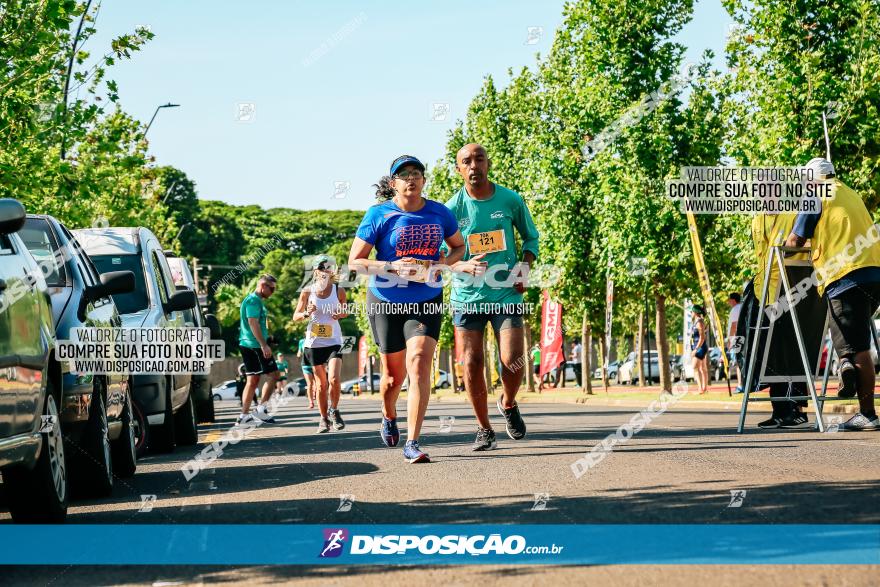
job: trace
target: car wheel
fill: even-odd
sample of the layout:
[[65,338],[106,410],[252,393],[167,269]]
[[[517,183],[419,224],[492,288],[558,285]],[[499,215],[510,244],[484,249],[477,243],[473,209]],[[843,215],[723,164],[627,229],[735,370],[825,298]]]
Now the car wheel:
[[122,429],[119,438],[111,442],[113,469],[114,473],[121,478],[128,478],[135,474],[137,463],[137,445],[135,417],[133,412],[131,396],[131,386],[126,394],[126,398],[122,416]]
[[198,443],[198,437],[197,424],[192,393],[190,393],[185,403],[174,417],[175,420],[177,444],[181,446],[192,446]]
[[448,389],[450,386],[449,382],[444,380],[440,385],[440,388],[444,389]]
[[32,469],[19,466],[6,467],[3,471],[3,484],[6,490],[7,504],[13,521],[19,523],[60,523],[64,521],[67,513],[68,487],[68,472],[60,419],[58,415],[57,404],[50,387],[46,397],[41,415],[52,419],[55,423],[46,431],[41,433],[41,449],[35,465]]
[[88,422],[79,443],[75,443],[68,437],[69,446],[68,451],[73,458],[71,472],[72,492],[90,497],[111,495],[113,487],[113,470],[111,448],[104,396],[106,385],[96,385],[92,393]]
[[170,379],[166,378],[164,392],[165,402],[163,423],[159,425],[151,426],[149,431],[150,439],[149,445],[151,450],[161,453],[168,453],[173,451],[175,446],[175,426],[173,410],[171,398],[171,389],[172,385]]
[[222,397],[218,394],[214,394],[213,397],[213,401],[222,401]]
[[144,411],[136,399],[132,398],[133,432],[135,439],[136,454],[137,458],[142,458],[146,454],[149,443],[149,436],[150,428],[147,422]]
[[198,410],[198,422],[203,423],[211,423],[215,422],[215,414],[213,398],[210,398],[205,401],[199,403]]

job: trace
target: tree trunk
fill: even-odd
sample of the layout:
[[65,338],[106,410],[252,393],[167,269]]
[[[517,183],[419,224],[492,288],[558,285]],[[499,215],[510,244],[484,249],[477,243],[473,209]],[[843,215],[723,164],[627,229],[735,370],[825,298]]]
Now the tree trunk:
[[658,358],[660,373],[660,382],[662,391],[671,393],[671,387],[672,377],[668,358],[669,354],[666,319],[665,296],[655,292],[656,314],[655,333],[658,350]]
[[644,362],[643,357],[645,350],[644,344],[645,336],[645,313],[643,308],[639,314],[637,341],[635,352],[635,358],[640,387],[646,387],[646,383],[644,369]]
[[530,324],[525,320],[524,330],[525,346],[526,372],[527,382],[527,388],[529,392],[535,392],[533,366],[531,354],[532,344],[532,336]]
[[605,338],[604,334],[601,334],[598,342],[599,350],[599,364],[602,365],[601,375],[602,383],[606,393],[608,392],[609,379],[608,374],[608,364],[611,362],[608,360],[610,356],[606,347]]
[[588,394],[592,394],[591,371],[591,347],[592,343],[591,336],[591,327],[588,320],[588,313],[585,308],[583,315],[581,338],[581,345],[582,349],[580,358],[581,362],[581,386],[584,393]]

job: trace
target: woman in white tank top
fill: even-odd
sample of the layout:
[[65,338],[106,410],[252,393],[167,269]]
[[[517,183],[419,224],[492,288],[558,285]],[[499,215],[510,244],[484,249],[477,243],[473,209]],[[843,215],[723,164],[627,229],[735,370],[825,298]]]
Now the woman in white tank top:
[[313,281],[301,294],[293,317],[294,321],[307,320],[303,357],[304,364],[312,366],[315,376],[320,420],[317,433],[325,433],[331,429],[340,430],[345,426],[338,408],[341,392],[340,376],[342,357],[341,353],[342,335],[339,320],[347,316],[345,312],[346,296],[345,290],[334,282],[336,268],[329,257],[322,255],[316,258],[313,264]]

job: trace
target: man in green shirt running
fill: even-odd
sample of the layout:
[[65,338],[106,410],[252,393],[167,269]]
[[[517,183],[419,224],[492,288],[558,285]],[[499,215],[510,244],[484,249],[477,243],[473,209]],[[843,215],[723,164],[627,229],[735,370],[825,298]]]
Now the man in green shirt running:
[[[489,419],[487,403],[487,384],[484,377],[483,339],[487,321],[492,325],[501,354],[503,391],[497,402],[498,411],[505,417],[507,434],[512,439],[518,440],[525,436],[526,428],[515,399],[522,380],[525,363],[523,334],[522,303],[528,269],[537,256],[539,235],[524,201],[519,194],[489,181],[488,174],[491,164],[484,147],[478,144],[468,144],[460,149],[456,158],[456,168],[466,184],[446,203],[458,220],[460,230],[466,242],[467,252],[461,262],[473,259],[482,260],[486,274],[475,277],[461,274],[455,276],[452,289],[453,323],[463,343],[465,359],[464,382],[479,425],[473,451],[493,450],[498,445]],[[519,263],[514,230],[522,240],[522,257]]]
[[[278,378],[278,369],[268,343],[267,313],[263,300],[268,298],[275,292],[276,280],[272,275],[266,274],[260,277],[256,289],[245,297],[240,308],[240,333],[239,344],[245,369],[246,383],[242,395],[242,411],[238,418],[239,423],[257,418],[268,423],[274,423],[274,418],[268,413],[266,405],[275,389]],[[263,387],[262,404],[258,406],[254,414],[250,415],[250,406],[262,375],[267,375],[267,380]]]

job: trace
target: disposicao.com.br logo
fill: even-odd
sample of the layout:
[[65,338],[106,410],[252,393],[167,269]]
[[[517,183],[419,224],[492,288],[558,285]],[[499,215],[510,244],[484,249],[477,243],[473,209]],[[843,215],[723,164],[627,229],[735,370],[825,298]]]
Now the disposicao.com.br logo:
[[[474,556],[489,555],[560,554],[564,547],[555,545],[528,546],[525,538],[520,535],[505,536],[493,533],[488,535],[402,535],[351,535],[350,555],[403,555],[416,553],[426,555],[469,555]],[[324,529],[324,545],[320,557],[339,556],[343,549],[343,544],[348,536],[343,529]]]
[[344,542],[348,537],[348,532],[344,529],[323,529],[324,540],[321,552],[319,554],[319,558],[326,558],[337,557],[341,555],[343,551]]

